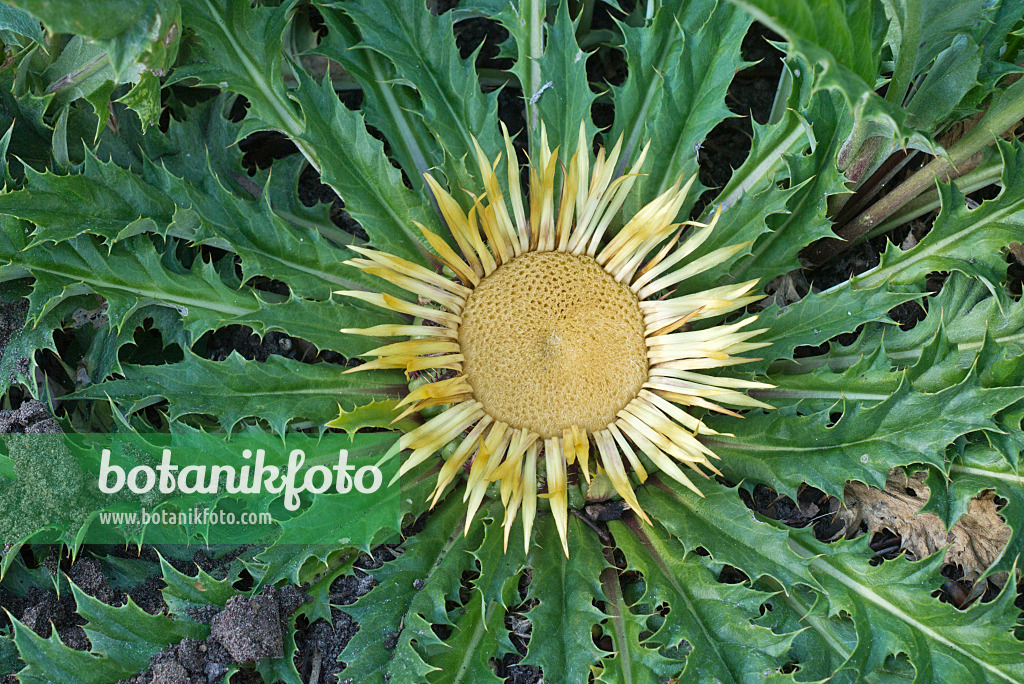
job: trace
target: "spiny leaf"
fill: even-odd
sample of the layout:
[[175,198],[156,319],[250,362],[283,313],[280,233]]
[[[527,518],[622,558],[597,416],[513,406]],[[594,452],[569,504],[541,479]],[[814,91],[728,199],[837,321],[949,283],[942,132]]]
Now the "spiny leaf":
[[612,641],[612,653],[603,658],[598,665],[592,667],[596,681],[604,683],[660,681],[678,673],[683,664],[681,660],[664,656],[659,651],[659,645],[642,637],[650,631],[646,622],[653,617],[643,610],[638,614],[631,611],[624,598],[617,569],[607,568],[602,573],[605,600],[605,611],[608,615],[603,626],[606,634]]
[[317,53],[337,62],[359,83],[364,98],[360,109],[368,124],[382,133],[390,145],[390,154],[406,172],[406,177],[415,190],[422,191],[424,184],[422,175],[428,171],[432,161],[444,158],[439,142],[430,129],[430,125],[418,112],[421,106],[417,92],[410,86],[400,82],[394,64],[378,53],[368,50],[353,49],[361,42],[358,31],[345,14],[333,4],[319,7],[328,31],[316,48]]
[[[841,334],[853,331],[866,323],[877,323],[879,329],[894,329],[895,325],[888,315],[889,311],[900,304],[918,298],[920,295],[895,293],[883,288],[868,290],[856,289],[845,285],[822,293],[810,293],[800,300],[783,307],[773,304],[758,314],[758,323],[768,328],[761,338],[771,345],[756,352],[762,359],[745,367],[760,370],[778,360],[792,360],[798,348],[804,346],[816,347]],[[816,364],[819,360],[800,358],[786,368],[800,369],[801,364]]]
[[842,370],[856,364],[861,357],[881,348],[884,338],[884,351],[894,366],[900,367],[915,363],[921,356],[923,350],[942,328],[944,337],[961,353],[961,365],[968,365],[982,346],[987,331],[995,343],[1011,351],[1020,351],[1024,342],[1024,304],[998,292],[993,296],[983,282],[954,271],[944,284],[939,294],[927,300],[928,315],[909,330],[900,330],[891,325],[868,325],[854,343],[845,346],[833,345],[828,355],[800,359],[794,364],[785,364],[787,372],[798,365],[808,369],[827,364],[833,370]]
[[[1017,613],[1011,582],[991,603],[976,603],[964,612],[929,595],[943,580],[939,571],[944,561],[942,552],[920,562],[909,562],[904,555],[873,567],[869,562],[868,535],[854,542],[826,545],[816,541],[808,530],[790,532],[793,547],[809,558],[811,570],[827,590],[831,616],[843,610],[852,616],[858,635],[857,647],[850,656],[849,666],[863,672],[880,668],[889,656],[901,652],[907,653],[915,669],[915,682],[950,680],[1015,682],[1024,677],[1024,661],[1020,657],[1022,643],[1012,636]],[[887,625],[885,630],[876,629],[879,624]]]
[[[1001,555],[986,574],[1011,570],[1020,560],[1024,551],[1024,479],[999,451],[977,444],[971,444],[951,467],[948,477],[931,477],[928,481],[932,494],[923,510],[938,513],[949,528],[967,508],[967,502],[984,490],[991,489],[1008,502],[999,509],[999,514],[1012,529],[1012,535]],[[1013,585],[1012,579],[1008,584]]]
[[24,663],[19,658],[17,647],[12,637],[7,634],[0,634],[0,673],[12,674],[24,667]]
[[350,289],[369,286],[370,280],[360,272],[341,263],[346,255],[326,242],[316,229],[304,225],[290,224],[273,212],[266,191],[259,200],[244,199],[226,189],[211,166],[199,177],[188,180],[174,176],[167,169],[143,159],[141,175],[110,162],[103,163],[88,155],[82,173],[66,175],[38,174],[28,169],[27,188],[0,196],[0,212],[31,221],[37,225],[29,247],[44,241],[61,242],[87,232],[103,237],[110,243],[148,231],[163,236],[170,230],[173,235],[235,252],[242,258],[243,282],[258,274],[287,281],[291,290],[300,296],[328,299],[332,288]]
[[480,589],[472,589],[469,600],[453,626],[453,636],[444,643],[449,647],[430,664],[438,668],[428,676],[428,680],[453,684],[485,682],[495,684],[505,681],[496,676],[491,667],[491,659],[498,655],[499,650],[497,640],[499,634],[504,640],[505,652],[515,652],[508,639],[504,621],[505,611],[497,601],[484,602]]
[[150,658],[168,646],[179,642],[186,637],[201,640],[208,635],[208,626],[173,619],[163,614],[152,615],[139,608],[129,597],[127,604],[121,607],[112,607],[87,594],[72,583],[71,587],[76,603],[77,613],[87,620],[83,628],[91,643],[91,652],[116,662],[128,671],[148,669]]
[[499,521],[502,513],[500,502],[493,500],[483,505],[483,540],[472,554],[478,563],[480,576],[475,582],[468,599],[454,620],[453,635],[445,642],[448,647],[429,663],[439,669],[428,675],[433,680],[447,682],[467,682],[502,681],[495,677],[491,664],[492,659],[498,660],[507,654],[516,652],[509,638],[509,631],[506,625],[506,611],[519,602],[519,579],[524,566],[524,555],[520,546],[513,544],[505,554],[503,528]]
[[259,200],[249,201],[229,192],[212,172],[206,175],[204,183],[194,184],[167,177],[168,190],[179,207],[195,212],[199,223],[190,237],[197,243],[219,247],[237,253],[241,259],[243,283],[258,275],[285,281],[293,294],[322,300],[329,298],[333,289],[362,289],[378,285],[380,279],[371,279],[357,270],[341,263],[353,253],[329,244],[317,230],[307,226],[290,224],[276,214],[270,202],[270,193],[264,191]]
[[[750,16],[733,6],[711,0],[684,2],[675,0],[662,4],[650,25],[640,28],[622,26],[629,77],[623,85],[612,89],[616,108],[615,123],[607,140],[613,144],[624,134],[624,161],[636,154],[645,143],[650,142],[653,153],[647,159],[642,176],[631,194],[626,213],[630,213],[666,190],[680,177],[687,179],[697,171],[700,145],[714,126],[732,115],[725,103],[725,95],[735,73],[749,65],[740,56],[740,45],[750,23]],[[695,201],[702,189],[697,183],[690,198]],[[681,209],[684,215],[693,202]]]
[[708,421],[723,430],[737,429],[737,437],[716,437],[706,441],[723,460],[723,467],[736,477],[748,478],[754,482],[774,482],[777,490],[795,498],[796,488],[805,481],[841,498],[843,482],[853,478],[881,488],[891,467],[915,463],[929,463],[945,470],[945,450],[957,437],[973,431],[998,429],[992,417],[996,412],[1024,397],[1024,387],[983,387],[976,366],[961,383],[933,393],[917,392],[906,379],[894,393],[878,403],[854,400],[844,402],[840,419],[834,422],[829,409],[804,416],[793,408],[747,414],[740,433],[734,421]]
[[749,681],[779,670],[786,662],[793,635],[781,636],[752,623],[760,614],[760,607],[771,599],[771,594],[754,590],[740,584],[722,584],[700,561],[660,528],[643,526],[634,516],[625,521],[609,524],[617,545],[625,555],[628,567],[642,574],[646,590],[640,602],[654,606],[667,603],[669,612],[662,625],[647,641],[675,649],[684,641],[691,647],[680,677],[684,680],[693,677],[713,677],[720,681]]
[[585,139],[592,140],[595,130],[591,114],[591,106],[595,96],[588,84],[586,69],[586,55],[577,43],[574,24],[565,1],[559,3],[553,23],[546,24],[547,7],[544,0],[521,0],[516,4],[509,3],[497,18],[508,31],[516,48],[517,58],[512,68],[521,85],[525,102],[530,158],[538,158],[540,147],[541,121],[545,124],[551,148],[558,146],[560,157],[567,161],[574,152],[581,124],[585,127]]
[[[774,193],[786,197],[786,213],[767,217],[768,232],[758,236],[756,241],[750,248],[750,255],[730,270],[728,279],[737,282],[755,278],[765,281],[801,266],[798,256],[800,249],[821,237],[831,235],[831,222],[827,215],[829,201],[834,196],[846,193],[845,178],[837,171],[836,158],[849,127],[849,116],[837,97],[829,93],[820,92],[813,95],[801,114],[805,117],[814,141],[808,152],[797,154],[785,153],[784,158],[788,168],[789,196],[781,192]],[[741,237],[733,242],[747,240],[751,237]],[[786,116],[795,116],[792,112],[787,111]]]
[[39,390],[35,378],[37,365],[36,352],[44,349],[55,350],[53,335],[55,331],[61,329],[76,309],[82,306],[84,297],[70,297],[40,318],[32,323],[28,323],[26,317],[29,307],[26,299],[18,297],[9,302],[0,303],[0,308],[4,313],[10,333],[6,340],[0,339],[0,393],[5,393],[8,388],[16,384],[22,384],[34,397]]
[[445,154],[444,168],[451,188],[483,188],[475,162],[474,136],[490,160],[503,150],[497,124],[497,93],[484,94],[476,87],[466,85],[476,83],[477,77],[472,61],[461,59],[455,39],[451,12],[436,16],[417,0],[402,0],[390,3],[381,3],[371,0],[337,5],[358,25],[362,40],[360,46],[380,53],[395,65],[398,77],[410,83],[416,90],[422,103],[416,112],[426,122]]
[[[8,5],[2,5],[0,9],[0,31],[19,34],[40,44],[44,42],[44,37],[40,22],[24,11]],[[6,43],[15,43],[7,35],[3,35],[2,40]]]
[[163,581],[166,585],[161,593],[168,606],[170,614],[176,616],[179,621],[192,619],[192,609],[214,606],[223,609],[229,598],[241,593],[231,585],[238,577],[230,575],[220,580],[214,578],[197,566],[197,573],[194,577],[181,573],[161,555],[160,560]]
[[[898,105],[888,102],[874,92],[886,24],[881,15],[882,7],[869,0],[824,0],[812,3],[807,0],[731,0],[748,11],[759,21],[786,38],[788,52],[798,54],[815,70],[814,89],[829,89],[843,97],[859,125],[877,135],[889,134],[893,143],[909,139],[913,133],[905,128],[906,113]],[[864,137],[860,137],[846,153],[856,153]]]
[[291,138],[303,154],[344,201],[346,211],[358,221],[378,247],[424,264],[428,251],[411,222],[416,220],[437,231],[437,217],[426,200],[404,186],[400,174],[382,154],[382,145],[367,132],[361,115],[341,105],[327,77],[319,87],[303,69],[295,69],[299,87],[287,93],[281,73],[282,37],[293,2],[274,8],[252,7],[244,0],[233,0],[220,4],[207,0],[186,0],[187,18],[203,38],[188,64],[176,68],[175,80],[196,78],[203,84],[226,88],[245,96],[251,105],[242,130],[246,133],[269,128],[279,130]]
[[430,627],[434,624],[450,625],[445,606],[446,599],[457,599],[462,572],[471,568],[473,557],[467,552],[479,545],[479,528],[472,530],[469,538],[463,535],[464,506],[455,496],[448,496],[429,517],[424,531],[406,540],[402,555],[373,572],[378,585],[346,610],[360,625],[360,630],[347,646],[341,657],[349,666],[342,675],[362,682],[388,675],[391,680],[405,682],[422,681],[434,668],[424,661],[422,652],[433,653],[446,647]]
[[857,633],[852,619],[846,614],[831,615],[826,601],[819,600],[817,594],[803,587],[782,587],[770,582],[778,591],[771,603],[771,609],[757,622],[779,633],[795,632],[790,655],[799,663],[800,677],[798,681],[827,681],[834,684],[854,684],[858,682],[880,682],[911,681],[914,676],[913,668],[904,655],[892,656],[886,659],[883,667],[871,672],[860,672],[849,665],[850,657],[857,645]]
[[[251,186],[242,163],[243,154],[236,143],[242,125],[228,119],[232,103],[238,97],[229,92],[223,92],[213,97],[181,111],[182,120],[171,116],[166,131],[152,127],[144,133],[134,117],[120,116],[116,134],[109,126],[101,132],[94,156],[101,160],[111,162],[142,176],[152,187],[163,189],[161,173],[153,173],[154,169],[160,168],[170,175],[196,185],[203,185],[211,171],[235,194],[243,194],[243,185],[237,181],[245,176],[247,185]],[[115,113],[123,114],[119,107],[114,107]]]
[[[141,3],[133,0],[15,0],[13,4],[33,14],[54,32],[78,34],[95,40],[108,52],[117,73],[121,75],[136,63],[144,63],[153,68],[163,68],[174,60],[180,28],[180,9],[176,0],[147,0]],[[167,48],[171,43],[175,48],[169,56]]]
[[160,256],[149,237],[141,236],[120,242],[108,250],[103,250],[88,236],[81,236],[55,246],[45,245],[14,252],[0,244],[0,260],[22,267],[37,278],[31,297],[30,320],[32,324],[65,297],[91,291],[104,297],[108,304],[107,314],[112,325],[119,326],[140,306],[156,303],[176,309],[182,317],[186,330],[194,339],[206,331],[233,324],[246,325],[261,333],[279,329],[308,341],[322,349],[332,349],[352,357],[373,347],[373,341],[339,333],[342,327],[371,325],[392,319],[379,311],[347,302],[316,302],[292,296],[286,298],[249,289],[234,290],[225,285],[214,265],[197,258],[189,271],[174,263],[171,257]]
[[45,639],[37,635],[14,617],[9,616],[14,629],[13,636],[21,660],[26,664],[17,674],[18,681],[28,684],[51,684],[56,681],[72,684],[111,684],[136,675],[138,669],[125,666],[113,659],[71,649],[62,643],[54,628],[50,637]]
[[987,281],[991,287],[1005,279],[1007,264],[1001,252],[1009,243],[1019,239],[1024,228],[1024,185],[1018,181],[1024,171],[1024,157],[1020,143],[1009,143],[1000,140],[997,144],[1003,159],[1002,191],[998,197],[984,202],[974,210],[967,208],[963,194],[952,184],[938,184],[942,208],[931,229],[913,248],[902,251],[891,242],[882,256],[881,265],[854,280],[854,287],[875,287],[881,284],[902,285],[919,284],[930,271],[960,271]]
[[717,562],[737,567],[753,579],[765,576],[773,578],[786,588],[801,584],[817,589],[821,586],[809,572],[805,562],[789,549],[786,537],[771,525],[760,521],[741,501],[736,488],[728,488],[712,480],[700,481],[700,488],[705,497],[699,497],[672,480],[656,477],[637,492],[641,508],[687,548],[704,547]]
[[102,162],[88,154],[81,174],[61,175],[34,172],[30,167],[26,168],[26,188],[0,195],[0,212],[30,221],[37,226],[32,236],[32,245],[44,241],[61,242],[87,232],[112,240],[124,233],[164,231],[174,216],[175,205],[166,195],[145,182],[135,174],[114,164]]
[[[642,506],[685,544],[702,544],[716,561],[733,565],[753,577],[771,576],[786,589],[800,583],[825,589],[818,599],[827,603],[829,620],[843,613],[852,615],[857,642],[850,650],[846,666],[861,672],[878,670],[891,654],[908,653],[918,681],[934,681],[963,675],[972,681],[1015,681],[1021,677],[1020,644],[1012,635],[1015,612],[1012,590],[1004,590],[997,600],[961,611],[929,595],[943,581],[939,569],[943,562],[942,553],[912,564],[903,557],[872,567],[866,534],[856,541],[824,544],[815,540],[810,529],[795,530],[760,520],[740,502],[734,491],[709,481],[701,485],[708,498],[700,501],[674,483],[647,488],[640,500]],[[677,508],[672,520],[661,515],[658,505],[686,506],[686,516]],[[820,620],[826,614],[816,612],[811,624],[828,634],[830,628]],[[716,518],[711,535],[704,526],[710,513]],[[725,516],[735,521],[731,526],[721,525]]]
[[349,410],[342,410],[338,417],[325,425],[330,428],[339,429],[349,434],[356,434],[359,430],[367,428],[380,428],[405,432],[414,428],[418,423],[407,418],[395,423],[395,419],[399,414],[398,399],[384,399],[372,401],[368,404],[359,405]]
[[306,129],[296,138],[316,151],[323,182],[331,186],[344,201],[346,210],[365,229],[375,247],[424,264],[428,252],[421,235],[412,222],[418,221],[440,235],[439,221],[428,200],[405,187],[400,172],[391,165],[383,153],[383,146],[367,132],[362,115],[347,109],[338,99],[328,78],[318,85],[300,70],[298,87],[290,96],[299,104],[306,120]]
[[[592,600],[603,596],[600,579],[601,573],[608,565],[595,534],[575,516],[569,517],[567,537],[572,556],[568,559],[561,552],[553,516],[543,516],[536,521],[534,532],[535,545],[531,550],[529,561],[533,571],[528,597],[540,601],[527,615],[534,627],[524,664],[541,666],[546,680],[571,683],[586,682],[590,666],[603,655],[593,642],[592,629],[606,617],[592,604]],[[557,632],[544,632],[545,627],[554,624],[561,625]]]
[[296,70],[299,88],[287,93],[280,73],[282,37],[291,3],[273,9],[253,8],[243,0],[232,0],[221,7],[208,0],[188,0],[188,18],[204,38],[190,65],[177,68],[175,78],[198,78],[201,83],[227,88],[245,96],[252,104],[244,127],[245,133],[270,127],[288,135],[319,172],[323,181],[332,187],[344,201],[347,212],[359,222],[376,246],[415,261],[424,262],[428,252],[411,220],[436,228],[438,221],[427,200],[405,187],[398,172],[382,153],[382,144],[368,134],[360,114],[341,105],[327,77],[319,87],[301,68]]
[[283,432],[289,422],[296,419],[310,420],[319,426],[336,415],[339,402],[351,406],[377,398],[392,396],[405,387],[400,375],[343,374],[341,368],[330,364],[306,364],[274,355],[259,363],[247,361],[234,352],[224,361],[210,361],[188,352],[182,362],[158,366],[124,366],[125,379],[110,381],[85,388],[77,396],[98,399],[108,396],[134,411],[165,398],[169,401],[171,421],[190,414],[212,414],[227,431],[243,418],[256,417],[266,420],[275,432]]
[[[253,7],[244,0],[217,2],[213,0],[182,0],[184,25],[193,29],[198,39],[191,47],[188,61],[176,67],[170,80],[176,82],[187,80],[236,92],[246,97],[253,106],[247,118],[257,116],[264,124],[292,136],[302,132],[303,123],[293,104],[288,100],[282,74],[282,37],[294,2],[286,2],[277,7]],[[247,126],[254,126],[253,121],[247,121]]]

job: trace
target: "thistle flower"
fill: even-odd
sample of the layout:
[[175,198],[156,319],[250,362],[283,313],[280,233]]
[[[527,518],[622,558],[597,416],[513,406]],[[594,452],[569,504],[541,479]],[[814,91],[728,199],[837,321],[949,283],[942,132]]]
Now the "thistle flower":
[[528,551],[538,496],[538,464],[543,461],[547,496],[567,556],[567,469],[575,464],[588,484],[595,473],[604,473],[622,499],[648,524],[626,473],[630,468],[642,484],[649,474],[638,452],[660,471],[701,495],[683,469],[720,474],[710,459],[718,458],[698,437],[717,433],[688,411],[692,408],[737,415],[726,407],[768,407],[744,392],[769,385],[700,372],[750,360],[736,355],[765,345],[750,340],[764,330],[750,328],[756,316],[692,331],[689,324],[738,310],[756,300],[755,280],[671,298],[662,297],[680,283],[732,258],[745,244],[723,247],[698,258],[688,259],[711,234],[722,212],[718,209],[708,223],[675,220],[695,179],[681,180],[645,206],[606,241],[610,225],[636,181],[649,148],[645,147],[628,174],[616,176],[622,140],[609,152],[601,148],[591,166],[589,146],[581,126],[577,150],[567,167],[561,167],[542,127],[540,152],[529,172],[529,207],[524,204],[514,148],[503,126],[509,198],[505,198],[496,172],[501,156],[491,163],[477,144],[475,157],[485,186],[467,214],[430,174],[425,176],[459,251],[420,224],[416,224],[454,279],[384,252],[352,247],[361,257],[347,263],[420,297],[416,305],[382,293],[347,291],[337,293],[423,320],[422,324],[378,326],[342,332],[379,337],[407,337],[364,354],[375,358],[348,372],[387,368],[442,373],[437,380],[415,388],[402,400],[403,415],[440,405],[445,410],[399,438],[399,448],[411,451],[398,472],[403,475],[461,436],[461,441],[441,468],[432,497],[432,507],[461,470],[469,469],[463,500],[468,503],[467,530],[490,484],[498,481],[504,507],[505,548],[516,516],[522,515],[525,547]]

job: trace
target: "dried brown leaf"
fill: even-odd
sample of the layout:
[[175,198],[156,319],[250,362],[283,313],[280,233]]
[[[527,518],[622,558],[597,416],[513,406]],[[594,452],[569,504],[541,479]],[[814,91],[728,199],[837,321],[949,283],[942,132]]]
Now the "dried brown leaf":
[[[846,522],[846,538],[855,536],[863,523],[871,533],[887,530],[900,536],[903,548],[912,560],[922,559],[946,547],[945,562],[961,568],[966,579],[974,580],[997,559],[1010,538],[1012,530],[998,513],[995,493],[987,489],[969,501],[968,510],[948,531],[939,516],[933,513],[917,513],[929,499],[930,491],[924,480],[927,474],[919,471],[909,478],[902,469],[894,468],[889,474],[884,490],[858,482],[848,482],[844,492],[845,506],[837,515]],[[991,579],[998,585],[1005,583],[1005,572]]]

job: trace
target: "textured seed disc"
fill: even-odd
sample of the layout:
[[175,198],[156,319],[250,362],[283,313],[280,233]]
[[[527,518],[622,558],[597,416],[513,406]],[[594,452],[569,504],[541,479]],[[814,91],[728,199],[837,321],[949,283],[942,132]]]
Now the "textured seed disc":
[[514,259],[484,279],[467,300],[459,330],[459,342],[465,358],[464,371],[476,397],[489,415],[516,428],[528,428],[545,438],[563,435],[562,430],[575,425],[592,433],[605,428],[625,405],[635,397],[648,376],[643,317],[635,294],[617,282],[591,258],[558,252],[530,252]]

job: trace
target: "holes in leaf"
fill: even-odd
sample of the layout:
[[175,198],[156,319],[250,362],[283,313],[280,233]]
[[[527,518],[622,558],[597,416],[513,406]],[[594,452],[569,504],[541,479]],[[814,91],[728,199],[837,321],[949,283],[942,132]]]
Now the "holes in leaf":
[[875,554],[869,561],[872,566],[877,566],[886,560],[892,560],[903,553],[902,538],[897,534],[888,530],[883,530],[875,533],[869,543],[869,547]]
[[727,584],[741,584],[750,582],[749,576],[741,570],[731,565],[724,565],[721,570],[718,577],[719,582]]
[[[141,327],[136,328],[132,342],[125,345],[119,350],[118,357],[122,363],[138,365],[158,365],[180,362],[185,357],[181,348],[176,342],[165,347],[161,331],[155,327],[153,318],[147,316]],[[92,381],[99,381],[103,378],[93,378]]]
[[947,578],[940,588],[932,592],[932,596],[963,611],[978,602],[986,603],[995,599],[999,593],[999,589],[993,580],[984,581],[979,584],[965,577],[962,568],[954,564],[947,564],[942,567],[942,575]]
[[840,538],[845,530],[845,523],[837,515],[842,505],[840,500],[805,484],[798,489],[798,499],[795,503],[790,497],[779,494],[770,487],[758,483],[752,493],[740,488],[739,495],[747,507],[766,517],[783,523],[791,527],[802,528],[812,524],[816,538],[820,541],[829,542]]
[[[497,21],[482,17],[476,17],[458,22],[454,27],[455,40],[463,60],[467,60],[472,57],[474,52],[479,49],[476,55],[475,65],[478,70],[508,70],[514,65],[514,60],[507,57],[503,58],[499,57],[501,44],[507,41],[509,37],[508,31]],[[481,75],[481,85],[484,90],[492,90],[501,84],[492,82],[493,77],[488,78],[490,72]]]

